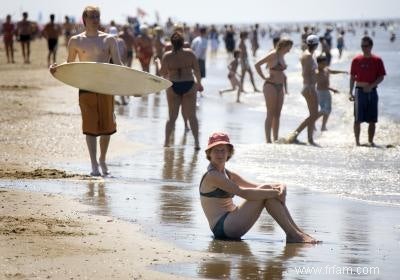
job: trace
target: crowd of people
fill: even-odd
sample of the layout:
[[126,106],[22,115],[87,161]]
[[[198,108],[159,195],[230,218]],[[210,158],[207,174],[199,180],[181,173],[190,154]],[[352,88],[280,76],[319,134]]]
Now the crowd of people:
[[[280,115],[287,89],[287,84],[285,55],[294,47],[293,41],[286,36],[290,30],[263,29],[257,23],[248,30],[239,30],[239,42],[235,41],[237,30],[233,25],[225,25],[220,30],[215,26],[195,26],[191,28],[184,24],[174,24],[170,18],[165,26],[131,23],[121,26],[112,21],[108,27],[102,27],[100,23],[100,9],[89,5],[82,13],[83,26],[75,25],[66,16],[63,24],[56,23],[54,15],[50,15],[50,21],[42,28],[28,19],[28,13],[24,12],[22,20],[14,25],[9,14],[2,26],[2,31],[8,63],[15,63],[13,42],[15,37],[20,42],[24,63],[30,63],[30,42],[36,37],[44,37],[48,43],[48,55],[47,60],[51,72],[56,71],[56,53],[60,35],[64,35],[68,53],[66,61],[89,61],[131,66],[135,54],[143,71],[150,72],[151,63],[155,64],[155,73],[170,80],[173,84],[167,91],[168,117],[165,128],[164,146],[168,148],[180,109],[188,129],[192,130],[195,149],[200,150],[198,121],[196,115],[196,95],[204,89],[202,82],[206,77],[206,63],[209,45],[211,55],[217,55],[221,36],[225,44],[225,49],[231,58],[227,71],[232,88],[221,90],[219,94],[232,90],[237,91],[237,103],[244,89],[244,78],[248,73],[254,92],[258,92],[253,73],[253,67],[264,82],[263,89],[267,111],[265,123],[265,135],[267,144],[279,140]],[[232,157],[234,149],[225,133],[215,133],[210,137],[206,151],[210,165],[200,184],[201,203],[216,238],[240,238],[251,228],[264,208],[270,213],[287,234],[287,242],[317,243],[315,239],[304,232],[295,224],[285,204],[286,188],[283,184],[269,184],[259,185],[247,181],[237,174],[226,169],[224,164]],[[305,26],[301,38],[303,52],[300,58],[303,82],[302,94],[306,101],[309,114],[287,139],[287,143],[295,143],[299,134],[307,127],[308,144],[316,145],[313,138],[316,120],[323,116],[322,131],[327,130],[327,122],[331,109],[330,91],[337,92],[329,83],[329,74],[346,74],[347,71],[330,70],[333,28],[328,27],[322,37],[317,35],[320,30]],[[356,56],[351,63],[349,99],[354,102],[354,131],[356,145],[360,145],[360,122],[368,122],[368,142],[374,146],[375,124],[378,118],[378,102],[377,87],[383,80],[386,73],[382,59],[372,53],[373,39],[365,35],[361,41],[362,54]],[[105,176],[109,174],[106,157],[111,135],[117,130],[114,112],[114,97],[84,90],[79,90],[79,102],[82,118],[82,127],[90,157],[92,176]],[[251,45],[251,55],[255,57],[260,46],[258,36],[265,37],[268,33],[274,41],[270,51],[253,65],[250,61],[247,44]],[[345,29],[337,29],[337,47],[340,58],[343,54]],[[239,206],[234,205],[232,199],[235,194],[243,197],[246,201]],[[97,159],[97,142],[99,136],[100,155]],[[320,45],[322,49],[317,58],[316,53]]]

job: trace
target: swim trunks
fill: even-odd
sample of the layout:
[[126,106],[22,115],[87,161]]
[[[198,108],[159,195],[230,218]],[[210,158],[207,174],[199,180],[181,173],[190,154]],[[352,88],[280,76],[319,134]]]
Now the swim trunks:
[[330,93],[329,90],[317,90],[319,106],[320,106],[320,111],[325,114],[330,114],[331,112],[331,108],[332,98]]
[[378,119],[378,96],[376,88],[372,89],[371,92],[365,93],[361,87],[356,87],[355,92],[354,110],[355,122],[361,123],[363,122],[372,123],[376,123]]
[[107,95],[80,90],[79,93],[79,105],[81,110],[82,120],[82,128],[83,134],[94,136],[106,135],[110,135],[116,133],[116,124],[114,112],[114,97],[111,95]]
[[48,41],[48,47],[49,51],[54,51],[56,48],[58,43],[58,39],[56,38],[49,38]]

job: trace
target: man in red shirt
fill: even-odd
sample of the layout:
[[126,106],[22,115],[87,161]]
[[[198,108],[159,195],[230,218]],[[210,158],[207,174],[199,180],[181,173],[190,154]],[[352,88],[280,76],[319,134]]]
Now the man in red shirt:
[[[366,36],[361,39],[361,46],[363,54],[358,55],[352,60],[350,75],[350,89],[349,93],[350,97],[350,101],[354,101],[354,115],[355,119],[354,124],[354,130],[356,145],[360,145],[359,139],[360,135],[360,125],[363,121],[369,123],[368,132],[368,141],[370,146],[374,146],[375,124],[378,118],[378,97],[376,88],[383,80],[386,73],[382,59],[371,52],[373,46],[373,42],[371,38]],[[354,85],[355,87],[355,92],[353,95]]]

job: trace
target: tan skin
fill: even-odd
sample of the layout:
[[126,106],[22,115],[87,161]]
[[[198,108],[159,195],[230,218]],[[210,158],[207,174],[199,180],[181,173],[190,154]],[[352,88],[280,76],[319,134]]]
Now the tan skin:
[[[23,16],[23,19],[17,23],[17,28],[16,32],[17,36],[22,35],[28,35],[32,36],[33,34],[33,23],[26,18],[28,18],[27,14],[26,16]],[[25,63],[30,63],[30,41],[21,42],[22,51],[24,62]]]
[[[85,19],[85,31],[82,33],[71,37],[68,46],[68,55],[67,62],[74,62],[78,56],[79,61],[84,61],[109,63],[111,57],[114,64],[122,65],[122,62],[118,53],[118,48],[116,39],[103,32],[99,31],[100,23],[100,16],[98,12],[94,11],[90,11]],[[100,156],[98,162],[96,155],[97,140],[95,136],[86,135],[86,139],[92,166],[92,174],[99,174],[99,164],[104,174],[108,174],[108,168],[106,164],[106,156],[110,140],[110,135],[100,135]],[[50,65],[50,70],[53,74],[56,70],[55,67],[57,64]]]
[[303,78],[303,88],[301,93],[306,101],[309,112],[309,116],[303,121],[295,131],[297,137],[300,132],[307,127],[308,139],[309,144],[315,145],[313,138],[313,132],[315,125],[315,121],[322,115],[318,110],[318,98],[316,90],[316,69],[314,69],[314,61],[313,54],[319,45],[315,45],[313,46],[308,46],[308,49],[305,50],[300,60],[301,61]]
[[240,53],[240,58],[242,66],[240,81],[240,91],[243,92],[243,87],[244,79],[246,72],[249,74],[251,83],[252,83],[255,92],[261,92],[256,88],[252,70],[251,69],[247,64],[246,61],[248,61],[247,46],[246,48],[245,40],[249,37],[246,35],[242,35],[240,42],[238,47],[241,52]]
[[[340,93],[337,89],[330,87],[329,78],[329,74],[348,74],[348,72],[346,71],[333,70],[329,68],[326,61],[322,61],[318,63],[317,84],[317,90],[328,90],[333,92],[334,93]],[[325,131],[327,130],[326,126],[329,116],[329,114],[323,113],[322,116],[322,122],[321,131]]]
[[[42,34],[47,40],[50,39],[58,39],[58,37],[62,34],[62,30],[60,26],[59,25],[54,23],[54,20],[51,20],[44,28],[42,32]],[[57,48],[53,49],[55,50],[49,50],[48,56],[47,58],[48,66],[50,66],[50,63],[51,57],[54,64],[56,61],[56,56]]]
[[[355,85],[362,88],[364,92],[369,92],[384,80],[384,76],[379,76],[373,83],[359,82]],[[369,45],[369,41],[362,41],[362,49],[364,57],[372,57],[372,45]],[[374,122],[370,122],[372,123],[368,123],[368,142],[373,145],[374,136],[375,134],[376,126]],[[358,146],[360,146],[360,140],[361,124],[358,122],[354,122],[354,132],[356,144]],[[353,93],[355,84],[355,77],[350,75],[350,81],[349,100],[354,102],[355,98]]]
[[[227,178],[224,172],[226,163],[232,152],[229,146],[224,144],[220,144],[207,151],[211,163],[215,168],[206,175],[200,187],[201,192],[206,193],[215,190],[215,186],[229,193],[231,193],[246,199],[242,204],[234,208],[226,218],[224,224],[224,232],[228,237],[236,239],[240,238],[247,233],[259,218],[263,210],[267,210],[270,214],[286,233],[286,239],[287,243],[317,243],[317,240],[302,231],[294,222],[286,206],[286,186],[282,184],[266,184],[258,185],[246,180],[234,172],[230,172],[231,178]],[[218,212],[219,209],[212,209],[216,205],[213,200],[220,198],[201,197],[202,206],[212,228],[223,213]]]
[[[286,76],[283,71],[274,70],[273,67],[279,63],[285,66],[284,55],[290,51],[292,45],[289,45],[279,50],[273,50],[255,64],[255,69],[261,78],[266,81],[263,88],[264,95],[267,108],[267,116],[265,122],[265,131],[267,143],[272,143],[271,138],[271,128],[272,130],[274,141],[278,140],[279,134],[280,116],[284,100],[284,92],[286,93]],[[261,66],[266,64],[269,70],[269,77],[264,76]],[[281,85],[279,93],[277,88],[273,85]]]
[[6,18],[6,22],[4,23],[3,24],[3,32],[10,32],[7,34],[3,34],[4,36],[3,38],[6,52],[7,60],[8,63],[15,63],[14,59],[14,55],[13,38],[15,30],[13,29],[15,28],[13,23],[11,21],[11,17],[9,14]]
[[171,87],[167,89],[167,98],[169,114],[169,118],[166,124],[165,135],[165,140],[164,147],[169,147],[169,140],[175,126],[175,123],[179,113],[179,108],[182,107],[182,113],[185,119],[188,119],[191,127],[195,142],[195,149],[200,149],[198,135],[198,122],[196,114],[196,95],[197,91],[203,91],[203,87],[201,83],[201,77],[198,62],[193,52],[189,49],[182,48],[176,51],[169,51],[165,53],[160,64],[159,58],[155,60],[158,66],[160,75],[166,77],[171,81],[193,81],[195,77],[196,84],[190,89],[190,91],[182,95],[176,94]]

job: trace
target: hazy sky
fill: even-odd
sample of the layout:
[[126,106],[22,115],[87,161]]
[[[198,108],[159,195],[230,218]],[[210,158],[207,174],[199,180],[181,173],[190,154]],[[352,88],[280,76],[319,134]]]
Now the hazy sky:
[[102,22],[107,24],[112,18],[119,23],[124,23],[127,15],[136,15],[136,10],[138,6],[149,14],[144,20],[150,23],[154,22],[157,10],[163,23],[170,16],[176,21],[191,23],[244,23],[267,22],[310,21],[351,19],[363,19],[400,18],[400,0],[272,0],[195,0],[105,0],[101,1],[75,0],[0,0],[1,7],[0,18],[4,19],[7,14],[11,14],[14,20],[19,20],[23,11],[28,11],[31,20],[38,20],[41,13],[43,21],[47,21],[50,13],[54,13],[60,22],[65,14],[79,18],[83,9],[86,5],[93,4],[99,6],[101,10]]

